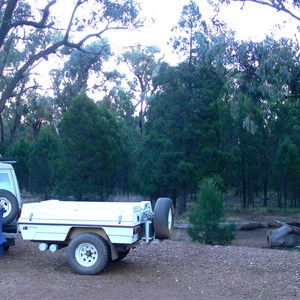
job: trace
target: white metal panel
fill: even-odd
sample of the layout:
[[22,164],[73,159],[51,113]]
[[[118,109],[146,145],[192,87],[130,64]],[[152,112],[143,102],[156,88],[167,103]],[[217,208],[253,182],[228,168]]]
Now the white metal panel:
[[[98,224],[109,225],[132,226],[140,223],[144,207],[140,203],[116,202],[67,202],[55,200],[45,201],[46,202],[24,204],[23,207],[20,222],[25,222],[30,221],[34,222],[67,223],[73,223],[97,225]],[[149,210],[149,206],[145,209]]]
[[46,225],[38,225],[32,224],[34,225],[21,224],[20,227],[19,226],[22,236],[22,238],[26,240],[48,241],[64,241],[71,227],[72,226],[60,226],[50,225],[52,226]]
[[[20,229],[22,236],[23,240],[40,241],[65,241],[69,231],[73,226],[63,226],[36,224],[29,225],[25,224],[21,224]],[[112,243],[125,244],[132,244],[138,240],[138,235],[133,235],[133,228],[103,227],[102,229],[104,230]]]

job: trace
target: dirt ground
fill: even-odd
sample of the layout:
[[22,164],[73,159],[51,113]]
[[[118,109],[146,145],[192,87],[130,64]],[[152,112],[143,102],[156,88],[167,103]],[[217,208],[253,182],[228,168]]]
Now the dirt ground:
[[67,264],[66,249],[62,249],[54,253],[48,252],[39,252],[37,244],[25,241],[18,237],[15,246],[10,248],[0,259],[0,274],[1,299],[31,300],[38,299],[86,299],[190,299],[300,299],[300,252],[283,250],[268,249],[266,239],[266,229],[259,229],[248,231],[240,231],[231,246],[209,246],[190,242],[185,230],[174,230],[172,240],[160,242],[154,242],[149,245],[144,245],[132,251],[123,261],[110,263],[103,273],[95,276],[84,276],[74,273]]

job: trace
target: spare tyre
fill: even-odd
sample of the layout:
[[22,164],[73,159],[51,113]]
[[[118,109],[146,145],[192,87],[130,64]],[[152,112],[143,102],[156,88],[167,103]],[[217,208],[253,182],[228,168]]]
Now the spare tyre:
[[174,209],[172,201],[170,198],[158,198],[155,205],[154,212],[154,218],[153,223],[155,235],[155,238],[160,239],[169,239],[171,236],[173,230],[174,222]]
[[3,225],[7,225],[13,221],[17,216],[19,207],[18,206],[18,202],[16,198],[12,193],[7,190],[0,189],[0,203],[3,208],[4,208],[3,219]]

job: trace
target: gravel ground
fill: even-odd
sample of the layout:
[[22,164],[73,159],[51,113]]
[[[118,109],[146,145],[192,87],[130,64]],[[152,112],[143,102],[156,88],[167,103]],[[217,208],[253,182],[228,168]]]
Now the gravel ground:
[[66,249],[62,249],[54,253],[48,252],[39,252],[37,244],[25,241],[18,237],[16,241],[16,246],[10,248],[0,260],[0,273],[1,299],[31,300],[38,299],[100,299],[219,299],[300,299],[300,252],[281,250],[267,249],[266,236],[266,229],[257,229],[250,231],[241,231],[231,246],[208,246],[190,242],[185,230],[175,230],[171,240],[144,245],[132,251],[123,261],[110,263],[103,273],[95,276],[84,276],[74,273],[67,264]]

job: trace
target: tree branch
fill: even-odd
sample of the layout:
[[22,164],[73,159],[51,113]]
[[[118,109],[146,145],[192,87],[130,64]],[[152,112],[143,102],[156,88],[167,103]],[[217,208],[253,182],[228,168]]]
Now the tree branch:
[[53,24],[47,25],[46,24],[47,20],[50,14],[50,8],[55,4],[57,0],[51,0],[44,9],[43,12],[42,18],[39,22],[23,20],[24,21],[18,21],[11,24],[10,28],[15,28],[19,26],[31,26],[37,28],[46,28],[52,25]]
[[8,1],[5,11],[0,29],[0,49],[2,48],[5,38],[11,27],[11,22],[13,13],[15,9],[18,0],[12,0]]
[[83,51],[86,51],[82,49],[81,50],[82,45],[89,39],[93,37],[98,37],[100,33],[96,33],[88,35],[78,42],[77,43],[73,43],[68,41],[64,39],[52,45],[29,58],[21,67],[15,74],[15,75],[12,79],[7,85],[1,96],[0,101],[0,113],[4,109],[6,101],[5,100],[11,97],[13,91],[18,82],[22,79],[25,73],[35,62],[48,56],[55,53],[57,49],[58,49],[63,46],[65,46]]
[[[100,39],[105,31],[116,29],[128,29],[122,21],[121,25],[120,22],[124,13],[122,11],[120,19],[116,18],[111,21],[107,18],[105,14],[103,19],[101,19],[102,30],[79,37],[79,41],[75,41],[71,39],[72,27],[78,25],[76,14],[79,8],[83,4],[88,2],[90,0],[76,0],[76,2],[71,15],[66,29],[61,29],[60,32],[62,35],[56,35],[61,37],[61,40],[51,45],[44,43],[42,45],[43,51],[38,47],[35,48],[36,53],[29,53],[29,58],[26,57],[26,61],[18,60],[19,67],[15,67],[14,72],[10,78],[6,78],[9,80],[1,91],[0,98],[0,113],[4,110],[6,102],[13,95],[13,91],[22,79],[27,75],[28,71],[40,61],[47,58],[50,54],[54,54],[58,49],[64,46],[87,52],[83,47],[86,42],[91,39],[96,38]],[[3,4],[2,0],[0,0],[0,5],[4,5],[3,10],[5,9],[0,25],[0,50],[4,46],[8,39],[9,31],[14,28],[21,28],[25,32],[27,26],[31,26],[38,29],[48,28],[52,28],[53,24],[48,23],[50,18],[50,9],[58,0],[48,0],[46,5],[42,11],[41,16],[39,21],[31,20],[22,20],[14,21],[14,13],[16,12],[17,6],[19,0],[8,0]],[[93,18],[94,29],[98,25]],[[99,53],[105,49],[106,45],[105,44]],[[140,23],[137,23],[134,27],[138,28]],[[12,39],[21,38],[17,36],[13,36]],[[100,12],[101,7],[100,5],[97,12]],[[86,19],[81,24],[84,26]],[[106,25],[102,22],[106,19]],[[80,17],[78,17],[79,23],[80,21]],[[24,40],[24,44],[26,44],[26,40]]]
[[281,11],[288,14],[289,15],[293,18],[300,22],[300,16],[295,15],[292,11],[286,8],[284,4],[284,1],[280,1],[279,4],[277,4],[273,1],[267,2],[269,1],[259,0],[231,0],[234,2],[244,2],[242,3],[250,2],[266,6],[270,7],[277,10],[277,11]]

